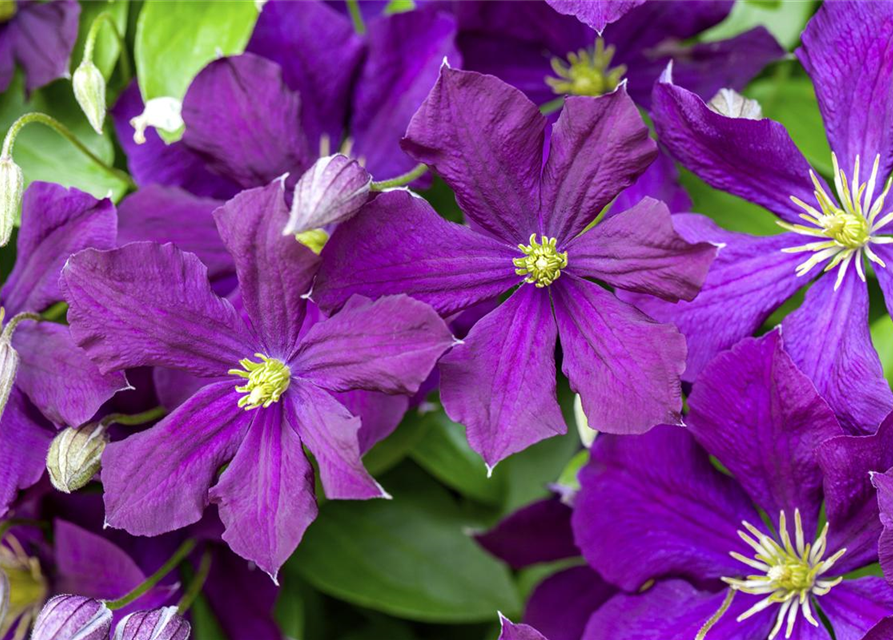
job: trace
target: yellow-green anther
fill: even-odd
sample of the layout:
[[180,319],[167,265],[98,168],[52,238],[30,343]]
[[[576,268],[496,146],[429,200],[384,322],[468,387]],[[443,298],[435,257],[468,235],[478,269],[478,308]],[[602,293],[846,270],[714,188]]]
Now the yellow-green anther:
[[237,386],[235,390],[246,395],[239,400],[238,406],[250,410],[261,407],[266,408],[278,401],[283,393],[288,389],[291,378],[291,372],[287,365],[278,359],[270,358],[260,353],[256,353],[259,363],[247,358],[240,360],[241,369],[232,369],[227,373],[247,379],[247,383],[242,386]]
[[614,45],[606,46],[600,37],[592,50],[583,49],[568,54],[567,62],[556,57],[551,60],[551,65],[556,77],[547,77],[545,81],[552,89],[554,93],[561,95],[572,94],[570,95],[598,96],[612,91],[618,86],[626,72],[626,65],[610,66],[615,52]]
[[17,4],[16,0],[0,0],[0,24],[7,22],[13,18],[17,12]]
[[9,533],[2,540],[0,547],[0,573],[5,574],[5,581],[8,585],[6,612],[5,618],[0,620],[0,637],[6,637],[11,630],[15,629],[15,638],[24,638],[31,624],[36,617],[48,595],[48,587],[47,582],[41,571],[39,559],[28,556],[18,540]]
[[307,247],[316,254],[320,254],[330,236],[324,229],[313,229],[295,234],[296,240]]
[[524,253],[524,257],[513,259],[513,264],[517,267],[516,274],[525,277],[525,282],[535,285],[540,288],[548,286],[560,276],[561,270],[567,267],[568,261],[568,254],[557,250],[557,239],[542,236],[539,244],[536,239],[536,234],[531,234],[528,245],[518,244],[519,249]]

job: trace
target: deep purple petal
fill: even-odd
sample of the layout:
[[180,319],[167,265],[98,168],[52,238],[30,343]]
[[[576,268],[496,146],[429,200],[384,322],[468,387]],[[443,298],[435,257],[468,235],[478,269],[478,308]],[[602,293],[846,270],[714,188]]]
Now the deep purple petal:
[[359,444],[361,453],[365,454],[373,446],[387,437],[396,429],[409,407],[409,398],[401,395],[388,395],[384,393],[356,390],[347,392],[334,394],[340,404],[345,406],[351,414],[361,419],[361,427],[358,433]]
[[[214,614],[228,638],[241,638],[253,640],[282,640],[282,635],[274,619],[273,612],[279,590],[265,573],[251,563],[237,556],[221,545],[216,545],[212,557],[211,569],[203,591]],[[240,585],[235,590],[232,585]]]
[[599,223],[591,230],[574,239],[567,247],[569,258],[568,270],[578,275],[597,279],[617,288],[657,296],[669,301],[692,300],[698,294],[716,254],[716,247],[706,241],[690,245],[674,228],[669,209],[662,202],[647,198],[632,208]]
[[71,54],[77,39],[80,10],[80,4],[74,0],[62,0],[48,3],[34,2],[18,2],[16,15],[11,20],[6,36],[12,38],[15,59],[23,67],[25,74],[25,88],[29,93],[54,80],[68,75]]
[[0,419],[0,518],[6,514],[18,491],[34,485],[42,477],[46,464],[46,457],[50,442],[56,431],[48,424],[40,413],[19,390],[13,387]]
[[22,209],[22,225],[17,242],[17,261],[0,294],[9,317],[23,311],[42,311],[51,304],[60,300],[59,275],[70,255],[86,248],[106,249],[114,246],[116,230],[115,208],[108,199],[97,200],[90,195],[75,189],[68,189],[52,183],[34,182],[24,194]]
[[680,375],[684,369],[686,349],[684,337],[671,325],[657,323],[597,285],[570,274],[551,286],[563,355],[562,370],[568,378],[572,389],[580,394],[584,411],[592,428],[611,433],[642,433],[660,423],[679,424],[682,405]]
[[882,526],[880,535],[877,539],[877,555],[888,584],[893,585],[893,468],[883,473],[872,474],[871,483],[876,490],[878,512],[880,525]]
[[108,445],[104,451],[102,476],[107,524],[115,528],[122,528],[134,535],[158,535],[199,521],[208,502],[208,490],[221,464],[233,458],[255,414],[237,406],[239,396],[231,382],[217,382],[205,387],[152,428]]
[[547,0],[548,4],[561,14],[575,16],[582,22],[586,24],[601,34],[607,25],[617,21],[631,10],[643,4],[646,0]]
[[693,37],[724,20],[728,15],[734,4],[734,0],[702,0],[693,5],[686,0],[663,0],[659,2],[647,1],[612,25],[604,35],[608,44],[613,44],[618,47],[618,56],[623,58],[649,50],[666,41],[683,41]]
[[861,640],[890,640],[893,636],[893,616],[890,616],[877,623]]
[[783,320],[785,347],[798,367],[811,378],[816,387],[838,416],[844,429],[852,433],[872,433],[893,407],[893,394],[885,379],[879,357],[872,344],[868,326],[868,292],[866,284],[859,279],[854,268],[850,266],[839,288],[835,290],[837,272],[828,273],[817,280],[807,293],[802,306]]
[[736,532],[743,519],[759,525],[760,521],[746,494],[734,480],[714,468],[705,452],[684,429],[660,425],[643,436],[624,436],[600,435],[591,449],[591,461],[580,473],[581,491],[577,494],[572,522],[576,541],[591,566],[606,579],[629,591],[639,589],[648,579],[674,575],[699,580],[740,575],[749,569],[728,555],[732,550],[751,557],[752,551],[739,538]]
[[205,159],[209,167],[245,188],[263,186],[287,172],[299,177],[312,161],[306,138],[300,127],[301,98],[284,84],[280,67],[273,62],[252,54],[221,58],[207,65],[192,82],[184,99],[182,115],[187,128],[182,142]]
[[553,316],[548,293],[531,285],[522,285],[506,302],[476,323],[462,343],[451,350],[440,362],[442,403],[450,418],[466,426],[469,444],[491,468],[502,459],[539,441],[566,432],[566,426],[557,401],[555,360],[554,354],[558,328]]
[[405,293],[430,304],[443,315],[448,315],[505,292],[520,281],[512,260],[522,255],[516,247],[441,218],[426,201],[402,189],[382,194],[366,205],[357,216],[339,226],[322,252],[323,262],[311,297],[325,310],[337,308],[355,293],[375,298],[388,294]]
[[546,638],[535,629],[525,624],[514,624],[509,620],[500,614],[501,632],[498,640],[551,640]]
[[243,358],[251,357],[257,350],[240,316],[229,302],[213,293],[207,279],[207,269],[195,255],[182,252],[172,245],[141,242],[110,251],[87,250],[71,257],[63,272],[65,298],[69,304],[68,318],[75,343],[85,350],[103,372],[147,365],[171,367],[208,377],[223,375]]
[[863,640],[866,634],[874,625],[893,613],[893,588],[880,577],[869,576],[851,580],[844,581],[818,600],[819,604],[833,627],[835,640]]
[[548,562],[577,556],[581,553],[574,543],[570,521],[572,510],[557,497],[551,497],[534,502],[511,514],[488,531],[475,535],[475,540],[489,552],[503,560],[513,568],[518,569],[537,563]]
[[660,149],[656,159],[636,180],[633,184],[620,193],[613,202],[604,219],[623,212],[638,204],[643,198],[648,197],[661,201],[667,206],[671,213],[690,212],[692,207],[692,201],[685,189],[679,184],[679,173],[671,157],[664,151]]
[[803,46],[796,53],[812,79],[830,145],[837,156],[841,167],[851,178],[857,156],[861,159],[863,184],[866,180],[876,156],[880,156],[879,175],[888,176],[893,168],[893,96],[889,90],[893,77],[893,6],[885,2],[830,2],[824,4],[809,22],[802,35]]
[[494,235],[512,244],[526,242],[530,234],[539,231],[539,187],[546,120],[535,106],[519,91],[494,77],[472,72],[456,70],[444,66],[434,87],[409,124],[402,146],[413,158],[428,165],[454,189],[459,206],[467,217]]
[[590,617],[596,610],[617,593],[616,587],[607,583],[588,566],[578,566],[553,574],[538,585],[530,595],[525,612],[524,621],[543,632],[549,640],[580,640]]
[[561,114],[553,128],[548,159],[543,170],[542,205],[546,235],[557,238],[561,244],[569,241],[591,223],[614,197],[636,180],[657,157],[657,147],[633,102],[622,87],[611,93],[600,97],[570,97],[566,99]]
[[284,419],[283,407],[278,403],[268,408],[254,411],[253,422],[237,453],[209,494],[210,501],[218,506],[219,515],[226,528],[223,538],[234,552],[253,562],[275,580],[280,567],[297,547],[306,529],[317,515],[313,470],[305,456],[297,432]]

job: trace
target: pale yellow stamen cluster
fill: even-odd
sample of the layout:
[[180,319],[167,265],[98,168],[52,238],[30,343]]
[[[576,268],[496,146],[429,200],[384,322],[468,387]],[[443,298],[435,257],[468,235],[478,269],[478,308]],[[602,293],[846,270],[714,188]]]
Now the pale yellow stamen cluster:
[[545,81],[557,95],[573,95],[598,96],[614,90],[618,85],[626,72],[626,66],[622,65],[612,68],[610,66],[615,50],[614,45],[605,47],[604,41],[600,38],[596,42],[594,50],[583,49],[575,53],[569,53],[566,62],[556,57],[551,59],[551,66],[557,77],[547,77]]
[[797,267],[797,276],[803,276],[819,263],[830,260],[824,271],[828,271],[840,265],[834,289],[839,287],[850,263],[854,262],[859,277],[865,282],[863,255],[881,268],[885,268],[887,264],[871,249],[870,244],[885,244],[893,242],[893,236],[876,234],[893,219],[893,210],[881,216],[893,179],[889,179],[880,195],[875,200],[874,193],[877,184],[880,156],[876,156],[871,174],[867,182],[860,184],[860,158],[856,156],[852,185],[848,181],[844,171],[839,167],[836,155],[832,154],[837,201],[827,194],[814,172],[809,171],[815,188],[814,194],[821,211],[793,196],[791,200],[806,212],[799,216],[813,226],[777,222],[785,229],[803,235],[823,238],[823,240],[784,249],[785,253],[813,252],[812,256]]
[[558,252],[557,247],[557,239],[541,236],[541,244],[536,241],[536,234],[531,234],[528,245],[518,244],[519,249],[524,253],[524,257],[513,259],[513,264],[517,267],[516,274],[522,276],[526,276],[524,281],[540,288],[548,286],[560,277],[561,269],[567,268],[568,260],[567,252]]
[[730,556],[761,573],[743,578],[723,578],[734,590],[749,594],[766,596],[736,619],[740,622],[771,606],[779,605],[776,621],[768,640],[773,640],[785,625],[785,638],[791,637],[799,613],[811,624],[817,627],[818,623],[812,611],[811,596],[824,596],[835,586],[841,582],[842,577],[827,579],[821,578],[847,550],[841,549],[827,559],[822,559],[826,551],[829,526],[827,522],[814,544],[806,543],[800,513],[795,510],[795,536],[793,541],[789,535],[785,512],[780,512],[779,529],[780,543],[746,521],[742,523],[747,531],[738,531],[739,536],[756,552],[752,559],[733,551]]
[[48,587],[46,579],[42,574],[40,564],[37,558],[29,557],[19,542],[11,534],[7,534],[0,546],[0,569],[6,576],[9,588],[9,607],[5,619],[0,619],[0,637],[4,637],[15,627],[12,640],[23,640],[27,635],[31,624],[36,618],[48,595]]
[[238,361],[243,369],[231,369],[227,373],[247,379],[247,383],[242,386],[237,386],[235,390],[246,395],[239,400],[238,406],[250,410],[261,407],[268,408],[273,402],[278,402],[282,394],[288,389],[291,379],[291,373],[287,365],[279,360],[257,353],[254,355],[261,360],[257,362],[247,358]]

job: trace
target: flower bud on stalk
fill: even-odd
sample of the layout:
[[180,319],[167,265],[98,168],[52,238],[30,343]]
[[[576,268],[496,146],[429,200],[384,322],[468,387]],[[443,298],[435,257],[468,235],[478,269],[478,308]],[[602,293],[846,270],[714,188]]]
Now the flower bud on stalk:
[[11,155],[2,155],[0,159],[0,246],[5,246],[9,242],[13,228],[18,217],[24,189],[24,177],[22,169],[15,163]]
[[70,595],[60,595],[49,600],[41,611],[36,621],[31,640],[107,640],[111,630],[112,612],[100,601],[80,596]]
[[189,640],[191,629],[189,623],[178,613],[177,607],[165,607],[149,611],[140,611],[129,615],[123,618],[116,628],[113,640]]
[[51,443],[47,457],[47,468],[51,482],[56,489],[66,493],[70,493],[84,487],[101,468],[101,456],[108,442],[107,427],[100,422],[94,422],[78,428],[69,427],[59,432]]
[[77,101],[94,130],[101,135],[106,112],[106,82],[102,74],[92,61],[85,58],[74,72],[72,82],[74,93]]

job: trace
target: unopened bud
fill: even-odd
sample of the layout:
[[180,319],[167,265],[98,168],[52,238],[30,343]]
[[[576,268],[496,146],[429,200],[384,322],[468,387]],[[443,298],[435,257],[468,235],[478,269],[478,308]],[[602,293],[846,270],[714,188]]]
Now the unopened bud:
[[152,99],[145,103],[144,111],[138,116],[131,119],[130,123],[134,130],[133,140],[138,144],[142,144],[146,142],[145,132],[148,127],[152,127],[173,133],[185,126],[182,116],[182,102],[171,97],[160,97]]
[[[18,354],[11,344],[9,340],[5,338],[0,338],[0,415],[2,415],[8,400],[15,381],[20,359]],[[2,322],[2,313],[0,313],[0,322]]]
[[763,118],[761,107],[757,101],[743,96],[734,90],[725,88],[721,90],[711,99],[707,105],[709,109],[721,115],[732,118],[736,118],[758,120]]
[[91,60],[84,59],[74,72],[72,79],[73,90],[77,101],[89,122],[96,132],[101,135],[106,112],[106,81],[102,74]]
[[8,613],[10,604],[10,582],[5,572],[0,567],[0,629],[4,629],[4,622]]
[[84,487],[101,468],[101,456],[109,440],[106,427],[98,422],[94,422],[78,428],[69,427],[59,432],[52,441],[47,456],[47,469],[52,483],[56,489],[66,493],[70,493]]
[[340,154],[320,158],[305,172],[296,185],[289,220],[283,232],[284,235],[298,234],[322,228],[351,218],[368,200],[372,182],[371,176],[357,161]]
[[165,607],[149,611],[140,611],[129,615],[123,618],[116,628],[113,640],[188,640],[191,630],[189,623],[177,613],[177,607]]
[[24,189],[24,175],[22,170],[14,161],[11,156],[1,156],[0,161],[0,246],[5,246],[9,242],[13,228],[18,217]]
[[36,621],[31,640],[108,640],[112,622],[112,612],[100,601],[80,596],[70,595],[60,595],[52,598],[45,604]]

